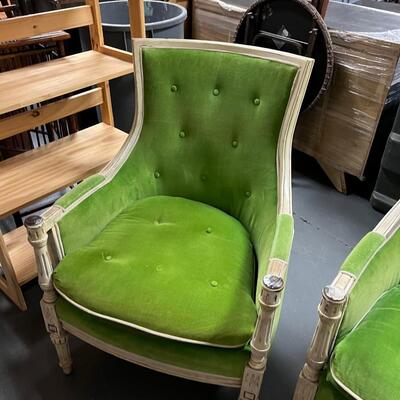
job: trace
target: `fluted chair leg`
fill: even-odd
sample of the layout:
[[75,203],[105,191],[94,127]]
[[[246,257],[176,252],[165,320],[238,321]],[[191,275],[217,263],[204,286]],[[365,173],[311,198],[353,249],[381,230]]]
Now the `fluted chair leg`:
[[280,305],[281,297],[284,287],[284,282],[282,278],[275,275],[269,274],[264,277],[260,299],[260,303],[261,309],[251,344],[251,355],[250,360],[244,372],[239,400],[259,400],[259,395],[267,362],[267,357],[271,344],[271,337],[275,312]]
[[51,341],[55,347],[59,361],[59,365],[62,369],[64,373],[68,375],[72,372],[72,360],[69,347],[68,335],[63,328],[57,316],[55,308],[56,294],[53,289],[51,290],[46,290],[41,301],[41,306],[47,332],[49,333]]
[[38,271],[38,276],[39,284],[44,293],[41,302],[41,307],[46,329],[50,336],[52,342],[56,349],[59,360],[59,364],[65,374],[70,374],[72,370],[72,361],[70,353],[67,334],[64,330],[56,312],[55,304],[57,299],[57,295],[54,289],[51,278],[53,270],[52,260],[48,246],[48,234],[45,227],[43,218],[36,215],[28,217],[24,222],[28,232],[28,238],[34,249]]
[[323,291],[323,297],[318,309],[319,317],[319,321],[312,340],[308,353],[306,362],[301,372],[297,383],[293,400],[314,400],[318,387],[320,373],[328,358],[332,341],[334,340],[342,315],[346,299],[346,292],[340,288],[332,286],[326,286]]

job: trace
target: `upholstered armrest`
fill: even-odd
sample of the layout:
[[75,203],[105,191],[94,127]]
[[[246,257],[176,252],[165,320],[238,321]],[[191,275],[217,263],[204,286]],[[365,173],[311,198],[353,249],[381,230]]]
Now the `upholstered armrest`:
[[85,180],[72,190],[57,201],[54,206],[60,210],[61,216],[57,219],[57,223],[64,253],[67,254],[87,244],[96,237],[99,232],[132,200],[127,185],[123,183],[124,175],[119,173],[111,179],[100,174],[94,175]]
[[339,330],[339,339],[345,335],[362,319],[365,314],[383,293],[399,283],[400,279],[400,231],[387,239],[379,233],[375,232],[371,232],[364,237],[354,249],[341,267],[341,272],[349,274],[354,277],[354,283],[350,292],[342,323]]
[[264,365],[279,318],[279,313],[282,295],[284,290],[288,261],[291,249],[294,231],[293,217],[288,214],[279,214],[277,217],[274,235],[266,269],[262,270],[263,260],[259,258],[259,267],[257,293],[257,297],[259,312],[255,330],[251,341],[252,355],[251,361],[252,367],[257,369]]
[[[256,298],[259,300],[263,286],[263,281],[266,275],[272,275],[282,278],[284,284],[286,278],[287,266],[291,250],[294,232],[294,224],[292,215],[288,214],[278,214],[275,225],[275,231],[272,240],[272,244],[269,245],[269,250],[266,254],[258,255],[258,266],[257,289]],[[256,249],[263,249],[267,246],[268,238],[267,234],[264,238],[264,242],[256,244]],[[271,239],[270,238],[269,243],[271,243]]]

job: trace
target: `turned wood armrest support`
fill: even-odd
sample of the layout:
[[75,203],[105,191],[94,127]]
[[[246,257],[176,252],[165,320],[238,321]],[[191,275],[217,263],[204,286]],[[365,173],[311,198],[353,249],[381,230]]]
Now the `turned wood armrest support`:
[[28,233],[28,240],[34,249],[38,274],[38,279],[40,287],[45,291],[50,289],[52,287],[51,280],[51,276],[53,272],[53,265],[52,258],[49,247],[49,231],[55,230],[55,221],[53,217],[55,216],[51,209],[46,213],[50,218],[43,217],[38,215],[32,215],[26,218],[24,224]]
[[352,274],[342,271],[337,276],[331,285],[325,287],[322,292],[322,299],[318,307],[319,320],[312,339],[307,355],[307,360],[300,374],[295,393],[294,400],[310,400],[314,399],[318,386],[320,373],[328,359],[340,325],[345,309],[348,297],[356,279]]
[[254,334],[250,343],[251,347],[251,358],[248,364],[255,369],[261,369],[265,368],[268,353],[271,346],[271,339],[276,309],[280,306],[282,294],[284,289],[284,278],[287,264],[284,260],[272,259],[267,269],[268,273],[263,278],[261,292],[259,298],[260,309]]

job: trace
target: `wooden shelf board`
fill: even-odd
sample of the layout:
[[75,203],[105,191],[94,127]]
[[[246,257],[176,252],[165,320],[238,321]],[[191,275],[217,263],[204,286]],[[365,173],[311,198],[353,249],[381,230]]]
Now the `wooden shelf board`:
[[47,100],[96,84],[113,79],[117,77],[129,74],[133,72],[133,63],[129,62],[91,50],[77,54],[1,73],[0,74],[0,114],[1,114]]
[[89,176],[103,168],[115,155],[127,137],[126,133],[104,123],[100,123],[91,127],[42,147],[29,151],[8,159],[0,163],[0,217],[8,215],[38,200]]
[[32,247],[27,240],[27,233],[25,227],[22,226],[4,235],[4,239],[12,264],[19,285],[22,285],[34,279],[37,275],[34,252]]

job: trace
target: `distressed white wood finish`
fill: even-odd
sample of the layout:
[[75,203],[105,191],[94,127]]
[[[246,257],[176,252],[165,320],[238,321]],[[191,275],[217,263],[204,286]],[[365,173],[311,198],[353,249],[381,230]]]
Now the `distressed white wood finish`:
[[[61,218],[102,187],[110,182],[124,164],[134,148],[139,138],[143,123],[144,111],[143,98],[144,94],[143,85],[142,51],[144,47],[161,48],[193,49],[234,53],[268,60],[272,60],[295,66],[297,72],[281,128],[279,137],[277,155],[278,205],[277,214],[292,214],[291,173],[291,150],[294,130],[313,65],[313,60],[287,53],[248,46],[215,42],[161,39],[152,40],[140,39],[133,40],[136,99],[135,119],[130,135],[115,158],[101,173],[105,177],[104,181],[83,195],[65,209],[58,206],[53,207],[43,215],[44,221],[43,226],[48,230],[52,229],[55,233],[54,238],[59,257],[63,255],[62,242],[56,227],[58,222]],[[282,292],[284,287],[287,264],[287,260],[271,259],[269,263],[260,298],[260,310],[254,335],[251,341],[251,356],[243,378],[243,383],[240,396],[241,400],[258,399],[271,341],[271,333],[275,316],[275,311],[279,305]],[[171,365],[161,364],[152,360],[145,360],[141,357],[117,349],[86,334],[69,325],[64,324],[65,329],[89,343],[103,350],[132,362],[160,371],[198,381],[228,386],[239,386],[241,382],[234,378],[222,377],[196,371],[183,370]],[[46,265],[42,263],[38,267],[46,270]]]
[[301,372],[296,388],[294,396],[294,400],[310,400],[314,399],[318,386],[320,373],[328,358],[332,344],[334,341],[343,315],[343,311],[350,291],[355,281],[355,277],[347,273],[341,272],[335,279],[331,286],[324,288],[321,302],[318,308],[319,319],[307,356],[307,360]]
[[391,209],[374,229],[373,232],[380,234],[387,239],[393,236],[396,231],[400,228],[400,199]]

